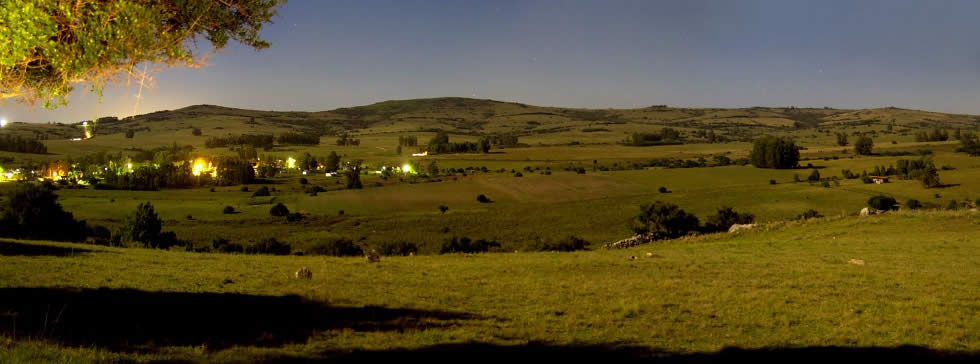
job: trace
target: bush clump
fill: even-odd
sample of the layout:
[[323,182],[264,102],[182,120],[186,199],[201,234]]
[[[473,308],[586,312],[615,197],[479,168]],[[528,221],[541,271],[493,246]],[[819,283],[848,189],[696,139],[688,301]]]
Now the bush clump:
[[274,238],[266,238],[246,248],[244,253],[251,254],[259,254],[282,255],[289,255],[291,252],[291,246],[288,244],[280,242]]
[[894,198],[887,196],[881,195],[871,197],[867,202],[867,205],[872,208],[878,210],[884,211],[893,210],[897,209],[897,202]]
[[[261,186],[260,188],[255,191],[252,195],[252,197],[260,197],[269,196],[271,195],[270,190],[267,186]],[[244,192],[248,192],[247,187],[242,191]]]
[[220,237],[212,240],[211,247],[211,251],[221,253],[244,253],[244,248],[241,244],[232,243],[228,240]]
[[474,241],[467,237],[453,237],[444,241],[440,249],[440,254],[455,253],[482,253],[490,251],[491,248],[500,248],[500,244],[495,241],[490,241],[483,239],[476,240]]
[[733,224],[750,224],[754,222],[755,215],[748,213],[739,213],[732,208],[723,206],[718,209],[715,215],[710,216],[705,223],[704,231],[709,232],[723,232],[728,230]]
[[222,211],[225,214],[233,214],[236,212],[233,206],[225,206]]
[[318,243],[307,250],[307,254],[318,255],[336,256],[340,257],[345,256],[362,256],[363,252],[362,248],[356,244],[352,240],[340,238]]
[[796,220],[804,220],[812,218],[817,218],[824,217],[817,210],[811,209],[807,209],[801,214],[796,217]]
[[308,184],[308,179],[304,177],[302,177],[298,179],[299,184],[304,185]]
[[493,202],[493,201],[483,194],[481,194],[477,196],[476,200],[481,203],[489,203]]
[[676,205],[660,201],[652,203],[645,203],[640,206],[640,213],[630,220],[630,226],[634,233],[639,235],[652,234],[656,239],[673,238],[679,237],[689,233],[698,231],[699,227],[699,220],[695,215],[687,213]]
[[418,246],[414,243],[402,241],[396,241],[394,242],[383,242],[377,247],[377,251],[381,254],[387,256],[406,256],[418,253]]
[[573,235],[571,235],[561,239],[550,241],[539,241],[533,248],[537,251],[552,251],[567,252],[583,250],[587,250],[590,243],[583,239]]
[[289,215],[290,213],[289,209],[282,203],[277,203],[277,204],[273,206],[270,210],[270,215],[278,217],[281,217]]
[[919,209],[923,208],[923,204],[918,200],[914,199],[910,199],[905,202],[904,207],[910,209]]

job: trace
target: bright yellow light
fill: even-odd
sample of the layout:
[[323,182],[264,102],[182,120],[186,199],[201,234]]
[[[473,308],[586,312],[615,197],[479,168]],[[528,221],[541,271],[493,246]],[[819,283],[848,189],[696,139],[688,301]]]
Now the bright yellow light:
[[295,165],[296,161],[294,158],[290,157],[288,157],[286,163],[287,168],[291,169],[295,168]]
[[401,168],[402,172],[405,173],[412,173],[411,166],[408,164],[404,164]]
[[132,170],[132,165],[131,163],[127,163],[127,169]]
[[9,122],[5,119],[0,119],[0,127],[5,127],[8,123]]
[[216,173],[215,169],[210,162],[208,162],[200,158],[194,161],[193,160],[192,173],[194,176],[198,176],[202,173],[210,173],[213,177]]

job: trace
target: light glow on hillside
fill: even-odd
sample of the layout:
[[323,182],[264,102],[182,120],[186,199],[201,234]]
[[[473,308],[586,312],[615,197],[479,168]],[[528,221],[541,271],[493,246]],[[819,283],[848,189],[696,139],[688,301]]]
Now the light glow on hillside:
[[217,176],[216,175],[216,170],[211,163],[201,158],[199,158],[192,162],[192,175],[196,176],[200,176],[202,173],[209,174],[213,177]]

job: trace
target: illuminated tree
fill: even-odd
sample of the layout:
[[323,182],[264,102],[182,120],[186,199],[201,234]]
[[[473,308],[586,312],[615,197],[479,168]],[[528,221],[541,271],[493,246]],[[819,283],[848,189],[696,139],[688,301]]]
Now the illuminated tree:
[[270,21],[285,0],[202,0],[146,1],[60,0],[0,1],[0,98],[17,98],[30,104],[39,100],[51,108],[66,104],[66,97],[77,83],[89,83],[94,91],[100,93],[107,82],[120,80],[124,76],[135,77],[137,65],[152,63],[168,66],[192,66],[197,64],[191,47],[198,38],[207,39],[216,50],[225,47],[230,39],[257,49],[267,48],[269,44],[258,35],[262,26]]

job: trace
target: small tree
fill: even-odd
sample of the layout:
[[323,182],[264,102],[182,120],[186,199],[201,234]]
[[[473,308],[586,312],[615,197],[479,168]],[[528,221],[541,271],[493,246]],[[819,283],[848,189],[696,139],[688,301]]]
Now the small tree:
[[230,206],[225,206],[223,210],[223,213],[226,214],[234,214],[235,212],[235,211],[234,207]]
[[884,211],[897,209],[897,201],[893,198],[888,196],[880,195],[871,197],[867,202],[868,206],[874,209]]
[[476,197],[477,201],[481,203],[491,203],[492,201],[486,196],[483,194],[481,194]]
[[821,176],[818,170],[814,169],[811,173],[807,178],[809,182],[816,182],[820,181],[821,177]]
[[[252,195],[252,197],[260,197],[269,196],[271,195],[270,190],[267,186],[262,186],[256,190]],[[247,192],[247,190],[244,191]]]
[[200,128],[196,127],[195,126],[192,130],[192,135],[196,136],[200,136],[202,135],[202,131]]
[[921,209],[923,206],[921,202],[915,199],[910,199],[904,204],[904,208],[913,209]]
[[652,203],[645,203],[640,206],[640,213],[630,220],[630,226],[634,233],[642,235],[645,234],[651,234],[658,238],[674,238],[679,237],[688,233],[697,231],[699,227],[699,221],[697,217],[684,211],[676,205],[660,201]]
[[135,134],[135,130],[131,129],[127,129],[129,130],[126,130],[125,135],[126,138],[134,138]]
[[717,232],[726,231],[734,224],[749,224],[754,222],[754,215],[750,213],[739,213],[729,207],[722,207],[717,210],[716,214],[709,217],[705,224],[705,231],[710,232]]
[[8,193],[0,217],[0,236],[29,239],[37,239],[67,241],[75,241],[84,240],[86,233],[86,222],[75,220],[72,213],[65,211],[57,201],[58,197],[54,192],[52,185],[40,185],[31,183],[18,186]]
[[848,145],[848,139],[847,134],[842,132],[837,132],[839,133],[836,133],[837,140],[837,144],[840,146],[844,146]]
[[427,169],[427,174],[431,176],[438,176],[440,171],[438,166],[435,161],[433,161],[428,164]]
[[347,182],[346,187],[349,189],[360,189],[363,187],[360,180],[361,167],[362,161],[360,160],[353,160],[348,162],[346,167],[345,174],[346,180]]
[[871,137],[865,136],[861,136],[854,144],[855,152],[860,155],[871,155],[873,147],[873,141]]
[[327,172],[336,172],[340,167],[341,158],[335,151],[331,151],[331,153],[329,154],[325,163],[325,168]]
[[445,205],[440,205],[438,208],[442,214],[445,214],[449,209],[449,207]]
[[273,206],[270,210],[270,215],[278,217],[287,216],[290,212],[286,206],[282,203],[277,203],[277,204]]
[[119,233],[122,241],[142,244],[144,247],[153,248],[159,247],[156,243],[161,233],[162,225],[162,221],[156,213],[150,202],[143,202],[138,205],[136,210],[125,218]]

